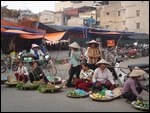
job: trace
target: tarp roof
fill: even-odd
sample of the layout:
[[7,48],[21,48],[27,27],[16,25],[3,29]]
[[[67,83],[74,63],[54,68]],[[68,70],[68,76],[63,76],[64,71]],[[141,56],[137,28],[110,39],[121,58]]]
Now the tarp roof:
[[55,33],[45,34],[44,38],[50,41],[57,41],[61,39],[64,35],[66,32],[59,32]]
[[42,29],[46,31],[46,33],[53,33],[60,32],[58,30],[54,28],[40,22],[39,21],[38,28],[38,29]]
[[1,35],[21,35],[19,36],[23,38],[34,39],[38,38],[40,37],[38,36],[42,36],[40,38],[43,38],[44,34],[45,34],[45,30],[37,29],[30,28],[25,26],[22,26],[22,25],[11,22],[4,20],[1,19]]

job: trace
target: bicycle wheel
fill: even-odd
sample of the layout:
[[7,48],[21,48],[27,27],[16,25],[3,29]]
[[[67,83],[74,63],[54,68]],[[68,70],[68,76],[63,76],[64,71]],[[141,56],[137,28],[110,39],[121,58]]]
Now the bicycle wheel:
[[47,69],[50,74],[50,76],[55,77],[57,74],[57,69],[55,65],[51,63],[48,63],[47,65]]
[[4,73],[6,71],[7,67],[5,63],[1,63],[1,73]]

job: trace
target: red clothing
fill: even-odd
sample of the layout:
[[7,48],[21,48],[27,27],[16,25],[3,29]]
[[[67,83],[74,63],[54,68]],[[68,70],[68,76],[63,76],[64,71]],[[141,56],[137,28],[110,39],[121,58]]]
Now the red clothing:
[[19,75],[19,73],[15,73],[15,78],[16,76],[17,81],[22,81],[26,83],[28,81],[28,77],[27,76],[23,74]]
[[77,79],[76,82],[76,88],[81,89],[82,89],[87,92],[91,91],[88,89],[92,86],[92,82],[88,81],[85,81],[81,79]]

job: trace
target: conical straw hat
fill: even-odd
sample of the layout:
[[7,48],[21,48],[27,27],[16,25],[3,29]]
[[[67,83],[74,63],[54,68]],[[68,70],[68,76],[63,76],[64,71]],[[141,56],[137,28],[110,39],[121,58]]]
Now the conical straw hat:
[[12,77],[8,75],[7,78],[8,82],[15,81],[17,80]]
[[146,73],[146,72],[141,69],[137,67],[135,67],[129,75],[131,77],[135,77],[140,76]]
[[103,64],[110,65],[108,62],[103,59],[100,60],[100,61],[95,64],[98,65]]
[[73,43],[68,46],[70,47],[80,49],[80,47],[77,42],[73,42]]
[[35,44],[32,44],[32,48],[37,47],[41,48],[38,46],[40,45]]
[[98,44],[99,46],[99,43],[94,40],[92,40],[87,44]]

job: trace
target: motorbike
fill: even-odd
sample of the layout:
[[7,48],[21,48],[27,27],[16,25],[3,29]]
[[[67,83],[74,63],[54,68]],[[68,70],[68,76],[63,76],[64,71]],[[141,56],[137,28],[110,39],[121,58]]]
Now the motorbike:
[[19,53],[18,58],[22,60],[23,60],[25,66],[26,66],[29,70],[32,65],[32,62],[35,61],[37,61],[39,65],[41,68],[42,69],[46,69],[47,67],[47,65],[49,61],[51,58],[49,54],[46,54],[38,59],[39,60],[35,60],[35,59],[34,55],[30,53],[25,53],[27,52],[23,51]]
[[145,72],[146,70],[146,74],[142,75],[140,78],[140,83],[144,85],[145,87],[149,88],[149,64],[144,63],[146,64],[132,64],[128,65],[129,72],[128,73],[123,71],[120,66],[120,61],[121,63],[122,59],[116,59],[116,62],[112,64],[114,66],[112,67],[108,67],[112,73],[115,81],[116,87],[119,86],[123,86],[125,82],[129,76],[130,73],[134,67],[138,67],[144,70]]

